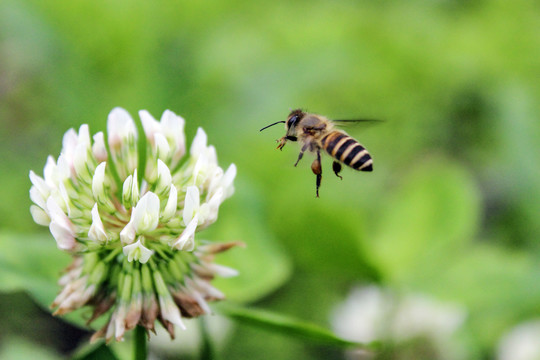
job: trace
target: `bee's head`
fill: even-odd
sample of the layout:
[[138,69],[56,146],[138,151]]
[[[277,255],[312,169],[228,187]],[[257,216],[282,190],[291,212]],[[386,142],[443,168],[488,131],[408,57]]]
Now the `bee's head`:
[[295,129],[299,122],[305,114],[301,109],[298,109],[294,110],[289,114],[288,119],[286,123],[286,127],[289,133],[295,131]]
[[277,122],[264,127],[259,131],[261,131],[277,124],[281,123],[285,123],[286,131],[287,129],[287,136],[293,136],[294,138],[296,131],[296,127],[301,119],[304,117],[305,113],[300,109],[296,109],[291,112],[288,117],[287,121],[279,121]]

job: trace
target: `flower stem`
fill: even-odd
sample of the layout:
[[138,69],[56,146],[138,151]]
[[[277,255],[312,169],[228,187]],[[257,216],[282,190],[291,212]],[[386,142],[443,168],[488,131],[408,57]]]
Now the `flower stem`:
[[215,350],[211,341],[207,326],[205,319],[201,317],[199,320],[201,335],[202,340],[200,352],[200,360],[207,360],[216,359],[216,355]]
[[134,330],[135,334],[133,339],[134,345],[133,360],[147,360],[147,343],[145,331],[144,327],[139,325]]

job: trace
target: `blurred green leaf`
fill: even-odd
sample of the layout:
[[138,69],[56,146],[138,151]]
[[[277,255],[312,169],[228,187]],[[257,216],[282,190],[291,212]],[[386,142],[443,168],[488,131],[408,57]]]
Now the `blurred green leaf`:
[[[71,257],[57,248],[54,238],[49,234],[19,234],[18,233],[0,233],[0,290],[7,292],[10,291],[23,290],[29,293],[43,308],[48,309],[60,289],[57,283],[63,270],[70,263]],[[86,309],[80,309],[59,318],[87,330],[86,321],[82,315]],[[105,318],[99,318],[92,324],[92,328],[98,328],[104,324]]]
[[108,346],[102,341],[92,344],[88,344],[84,346],[74,355],[72,357],[73,360],[98,360],[102,359],[107,360],[115,360],[119,359],[112,350],[110,346]]
[[219,254],[216,259],[218,263],[233,267],[239,271],[239,275],[233,278],[218,279],[213,283],[231,299],[237,301],[253,301],[275,290],[287,280],[291,273],[291,265],[290,261],[275,239],[265,220],[263,206],[259,200],[262,196],[259,191],[240,177],[235,182],[236,192],[234,196],[224,204],[220,210],[219,219],[210,229],[201,236],[209,234],[208,238],[221,241],[241,241],[247,244],[245,248],[232,249],[225,253]]
[[540,310],[540,290],[536,285],[540,272],[533,256],[524,252],[502,248],[496,244],[474,242],[474,238],[478,236],[480,213],[480,197],[478,188],[463,168],[445,159],[421,163],[408,174],[403,184],[390,198],[385,211],[380,219],[372,240],[365,244],[390,283],[406,289],[432,294],[441,299],[453,301],[465,305],[469,313],[469,325],[476,340],[484,346],[491,346],[509,327],[517,322],[523,314],[534,313]]
[[309,323],[287,316],[267,311],[236,306],[229,304],[221,304],[218,308],[221,313],[235,320],[273,332],[278,333],[283,336],[291,336],[300,338],[313,343],[337,346],[340,347],[351,347],[367,349],[372,349],[377,347],[376,343],[364,344],[358,343],[345,340],[338,337],[331,332],[314,324]]
[[447,299],[466,305],[469,313],[469,323],[475,338],[485,347],[490,346],[496,342],[506,330],[517,323],[529,314],[537,314],[540,310],[540,289],[537,285],[540,274],[540,264],[531,255],[521,251],[511,251],[495,245],[483,243],[469,247],[457,256],[451,257],[447,263],[441,267],[431,281],[425,281],[421,284],[417,284],[416,288],[432,293],[440,298]]
[[429,160],[416,166],[411,173],[406,175],[403,185],[392,194],[373,231],[373,235],[363,245],[391,282],[401,283],[408,282],[414,279],[433,276],[442,263],[449,261],[456,254],[460,252],[464,245],[472,240],[478,228],[480,209],[480,197],[477,188],[471,178],[463,168],[445,158]]
[[54,360],[65,359],[57,353],[47,348],[34,342],[27,341],[21,338],[15,337],[2,338],[2,345],[0,349],[0,359],[19,360],[35,359],[46,360]]
[[55,239],[49,234],[27,234],[3,232],[0,236],[0,290],[7,291],[26,290],[42,304],[46,306],[51,303],[58,291],[57,281],[61,271],[70,261],[70,257],[56,247]]

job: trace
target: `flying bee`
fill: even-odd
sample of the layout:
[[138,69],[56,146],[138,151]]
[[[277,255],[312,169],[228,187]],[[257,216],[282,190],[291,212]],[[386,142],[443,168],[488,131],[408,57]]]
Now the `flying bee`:
[[316,196],[319,197],[319,188],[322,180],[321,149],[324,149],[334,159],[333,164],[333,171],[341,180],[342,178],[339,174],[342,169],[342,163],[356,170],[371,172],[373,169],[373,161],[367,150],[356,140],[348,135],[343,131],[336,129],[334,122],[361,121],[379,121],[377,120],[336,120],[332,121],[321,115],[313,114],[298,109],[292,111],[288,116],[287,121],[279,121],[262,128],[260,131],[280,123],[285,123],[286,135],[279,139],[277,149],[282,150],[287,141],[299,141],[302,145],[298,158],[294,166],[301,160],[305,151],[316,152],[316,158],[312,163],[311,168],[316,177]]

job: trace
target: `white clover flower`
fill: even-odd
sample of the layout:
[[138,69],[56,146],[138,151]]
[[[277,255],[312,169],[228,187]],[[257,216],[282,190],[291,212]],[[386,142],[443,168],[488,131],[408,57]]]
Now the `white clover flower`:
[[[433,359],[462,359],[463,350],[458,343],[451,341],[452,337],[462,326],[465,320],[466,312],[462,307],[455,304],[442,303],[424,295],[417,294],[397,295],[386,289],[376,286],[368,286],[353,289],[347,299],[335,309],[332,318],[333,329],[338,335],[347,340],[365,343],[376,341],[384,341],[398,345],[409,343],[414,340],[423,341],[421,345],[434,350]],[[371,359],[373,354],[364,351],[354,350],[347,354],[350,359]]]
[[[49,155],[42,177],[30,171],[32,205],[30,211],[35,222],[49,227],[58,248],[73,255],[74,260],[59,283],[63,289],[53,303],[55,314],[65,314],[83,306],[93,306],[91,322],[105,313],[110,313],[109,321],[93,338],[105,337],[107,341],[123,339],[124,333],[139,324],[153,332],[156,318],[174,338],[174,325],[184,328],[182,318],[199,316],[211,312],[207,302],[224,298],[223,294],[208,283],[216,276],[232,276],[236,274],[234,270],[213,263],[214,254],[227,250],[237,243],[198,246],[197,233],[217,220],[220,204],[234,193],[233,182],[237,169],[232,163],[226,172],[218,166],[215,148],[207,143],[207,135],[200,127],[187,155],[184,131],[185,120],[167,109],[158,122],[145,109],[139,112],[144,130],[146,149],[140,151],[137,128],[127,110],[115,107],[108,116],[107,133],[99,132],[91,137],[88,125],[82,125],[78,132],[70,128],[64,136],[62,150],[57,160]],[[141,154],[146,154],[145,159],[140,159]]]
[[533,319],[519,324],[504,334],[499,343],[497,350],[497,360],[535,360],[540,359],[540,319]]
[[143,264],[147,262],[152,254],[155,252],[147,248],[141,243],[141,238],[137,242],[123,247],[123,252],[126,257],[127,255],[128,262],[133,262],[131,261],[136,260]]

